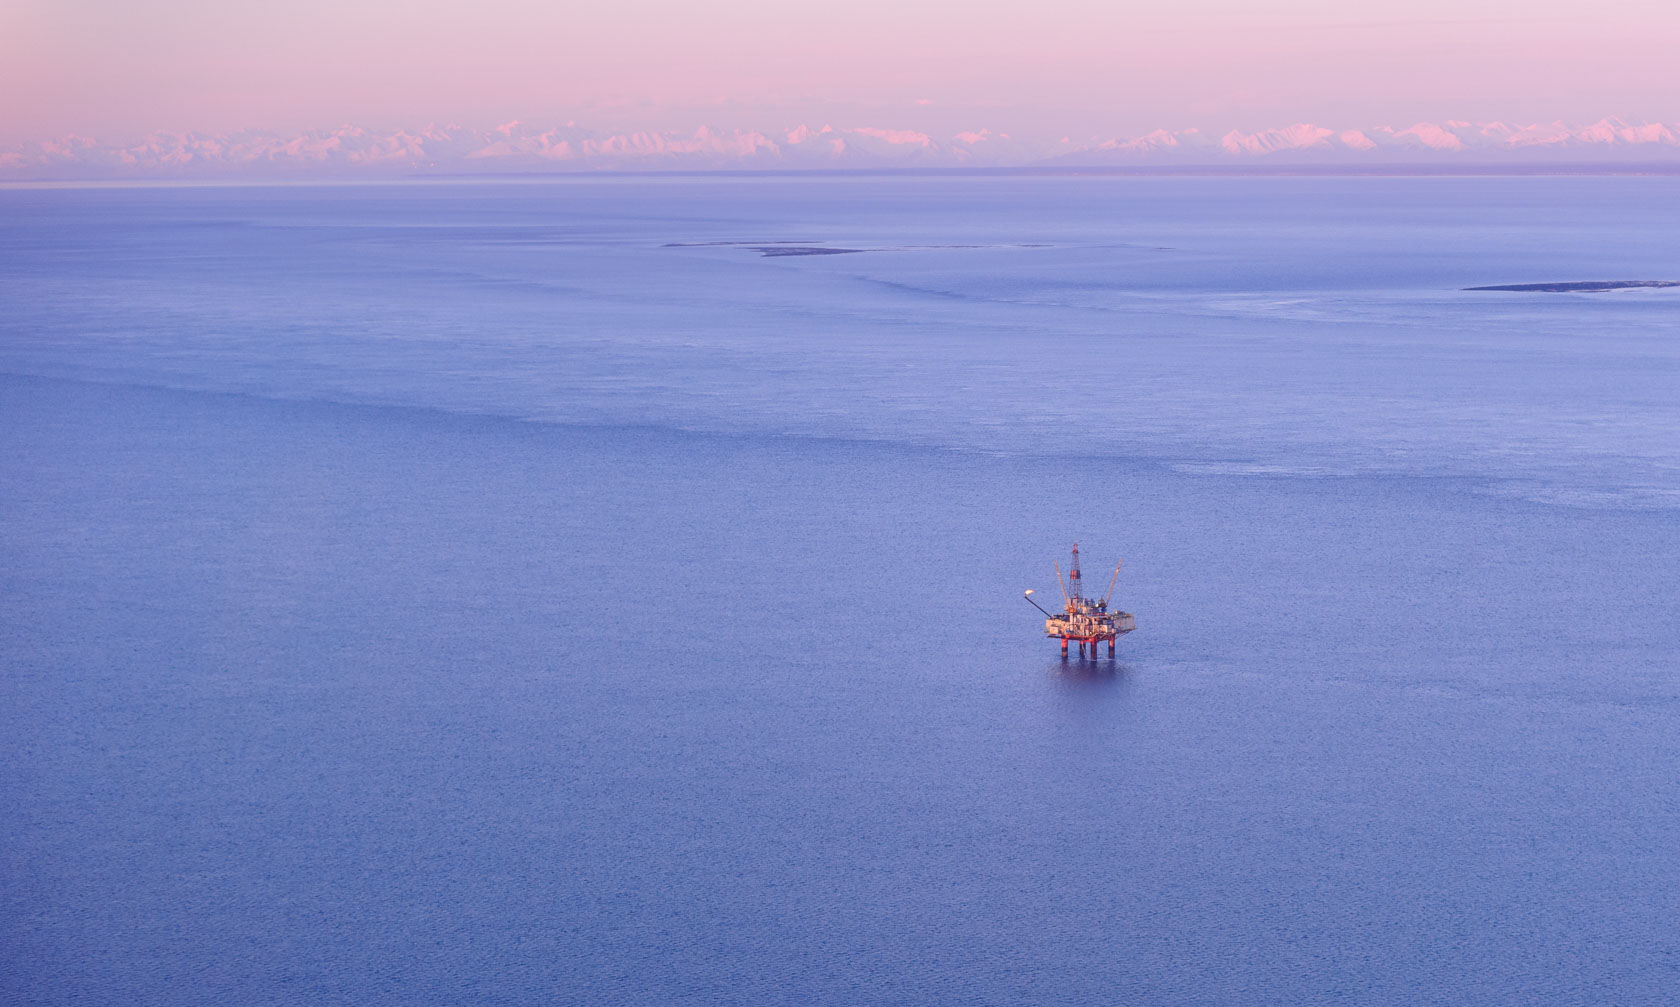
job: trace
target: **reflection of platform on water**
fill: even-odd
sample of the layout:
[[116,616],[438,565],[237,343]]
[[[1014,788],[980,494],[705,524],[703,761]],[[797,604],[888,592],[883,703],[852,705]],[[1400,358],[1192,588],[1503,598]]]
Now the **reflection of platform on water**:
[[1107,594],[1100,599],[1087,598],[1084,594],[1079,562],[1079,550],[1076,542],[1072,551],[1072,563],[1065,584],[1058,566],[1056,570],[1065,605],[1063,613],[1051,613],[1031,599],[1032,589],[1025,592],[1026,599],[1046,615],[1045,630],[1046,636],[1061,639],[1061,654],[1065,658],[1068,654],[1070,640],[1078,643],[1079,657],[1085,657],[1088,644],[1091,659],[1097,659],[1099,642],[1107,641],[1109,658],[1114,658],[1116,637],[1136,630],[1135,619],[1131,613],[1109,610],[1108,605],[1121,568],[1118,560]]
[[1070,661],[1058,658],[1047,662],[1045,670],[1065,688],[1078,690],[1101,689],[1128,684],[1133,674],[1133,667],[1121,659],[1089,661]]

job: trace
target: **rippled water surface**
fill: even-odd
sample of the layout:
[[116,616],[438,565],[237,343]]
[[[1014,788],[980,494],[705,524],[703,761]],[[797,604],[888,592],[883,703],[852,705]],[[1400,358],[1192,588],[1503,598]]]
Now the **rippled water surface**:
[[[0,191],[0,750],[2,994],[10,1002],[224,1003],[617,1001],[1666,1002],[1679,984],[1680,758],[1680,291],[1464,292],[1472,285],[1680,278],[1680,194],[1673,179],[1191,179],[1006,178],[610,179],[492,185]],[[1123,553],[1118,601],[1139,620],[1114,662],[1060,661],[1019,591],[1055,592],[1050,565],[1078,538],[1091,582]]]

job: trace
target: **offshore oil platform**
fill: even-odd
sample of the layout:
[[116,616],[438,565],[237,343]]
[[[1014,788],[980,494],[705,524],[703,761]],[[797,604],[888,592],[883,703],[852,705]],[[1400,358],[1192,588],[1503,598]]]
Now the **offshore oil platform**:
[[1098,642],[1107,641],[1109,658],[1115,657],[1115,638],[1135,630],[1135,620],[1131,613],[1109,611],[1108,606],[1120,569],[1120,560],[1116,565],[1107,594],[1098,600],[1084,596],[1079,561],[1079,548],[1076,542],[1072,550],[1071,568],[1064,583],[1059,564],[1055,567],[1065,606],[1062,614],[1053,614],[1034,601],[1030,589],[1024,592],[1025,599],[1046,616],[1045,629],[1047,637],[1061,639],[1061,654],[1064,659],[1068,656],[1069,640],[1079,643],[1079,656],[1084,658],[1088,643],[1091,659],[1098,658]]

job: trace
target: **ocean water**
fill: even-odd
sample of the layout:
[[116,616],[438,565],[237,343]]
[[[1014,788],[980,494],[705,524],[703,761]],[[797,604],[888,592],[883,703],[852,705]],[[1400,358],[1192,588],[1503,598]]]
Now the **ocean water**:
[[[1680,627],[1680,289],[1569,293],[1465,292],[1470,285],[1680,277],[1680,181],[1664,178],[1143,178],[1043,177],[616,178],[345,187],[0,189],[0,948],[0,999],[20,1003],[1030,1002],[1267,1003],[1669,1003],[1680,986]],[[1116,601],[1139,621],[1112,661],[1061,660],[1020,591],[1048,593],[1074,539],[1094,584],[1124,555]]]

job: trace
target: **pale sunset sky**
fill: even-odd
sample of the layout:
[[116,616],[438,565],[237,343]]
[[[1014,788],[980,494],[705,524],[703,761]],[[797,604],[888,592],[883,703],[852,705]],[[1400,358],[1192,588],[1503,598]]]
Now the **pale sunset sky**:
[[712,3],[671,0],[472,0],[0,0],[0,144],[75,134],[115,138],[159,130],[307,129],[351,123],[381,128],[422,126],[429,122],[568,121],[617,129],[845,122],[947,130],[981,127],[1046,133],[1267,127],[1298,121],[1360,125],[1428,119],[1587,120],[1608,116],[1680,121],[1680,4],[1669,0],[1581,3],[1576,0],[1429,0],[1360,4],[1307,0],[1103,3],[1086,0],[829,0],[722,0]]

